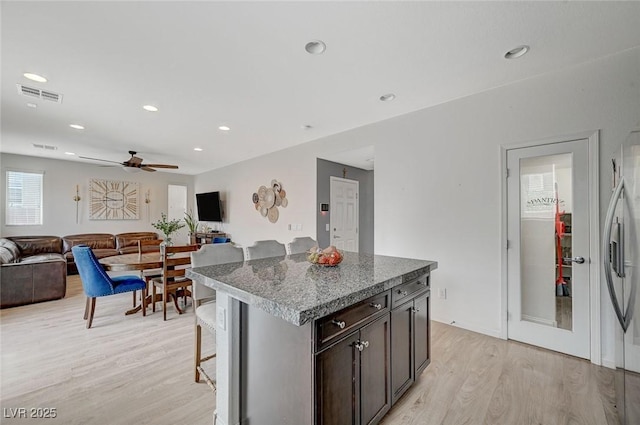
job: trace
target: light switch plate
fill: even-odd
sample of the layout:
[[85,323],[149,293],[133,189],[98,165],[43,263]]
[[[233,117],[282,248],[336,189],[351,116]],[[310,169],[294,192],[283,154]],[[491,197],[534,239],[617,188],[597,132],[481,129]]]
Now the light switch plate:
[[226,309],[223,307],[218,306],[217,309],[217,316],[218,328],[222,331],[226,331]]

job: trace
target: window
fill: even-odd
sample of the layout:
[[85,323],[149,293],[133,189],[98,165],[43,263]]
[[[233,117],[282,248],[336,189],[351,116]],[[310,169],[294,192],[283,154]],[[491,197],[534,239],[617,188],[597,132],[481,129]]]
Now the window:
[[42,225],[43,217],[42,205],[43,193],[43,173],[26,172],[16,171],[6,171],[6,215],[6,225]]

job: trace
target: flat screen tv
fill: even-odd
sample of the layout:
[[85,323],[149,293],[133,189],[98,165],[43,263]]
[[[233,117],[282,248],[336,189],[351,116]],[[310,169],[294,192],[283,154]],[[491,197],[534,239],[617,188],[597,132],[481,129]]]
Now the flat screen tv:
[[198,216],[198,220],[209,222],[222,222],[222,213],[219,192],[209,192],[207,193],[202,193],[196,194]]

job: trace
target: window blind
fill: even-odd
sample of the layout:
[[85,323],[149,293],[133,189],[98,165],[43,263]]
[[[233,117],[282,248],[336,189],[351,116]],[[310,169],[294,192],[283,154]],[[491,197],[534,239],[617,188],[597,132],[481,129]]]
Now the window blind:
[[5,215],[6,219],[6,225],[42,225],[43,207],[42,209],[43,189],[43,174],[39,173],[15,171],[6,171],[6,211]]

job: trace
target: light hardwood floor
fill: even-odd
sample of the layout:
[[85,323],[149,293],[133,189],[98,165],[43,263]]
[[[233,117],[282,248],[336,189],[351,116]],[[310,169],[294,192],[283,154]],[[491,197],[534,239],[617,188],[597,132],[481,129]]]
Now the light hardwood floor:
[[[193,383],[192,370],[193,342],[193,313],[190,307],[182,317],[170,310],[168,322],[162,322],[162,314],[124,316],[123,312],[131,306],[131,294],[99,298],[92,329],[85,329],[82,317],[85,299],[77,276],[70,276],[66,299],[0,311],[0,399],[2,424],[104,424],[211,425],[215,401],[213,393],[205,383]],[[432,322],[432,363],[415,384],[383,420],[383,425],[473,424],[538,425],[570,424],[585,425],[617,424],[614,402],[613,372],[578,359],[511,341],[504,341],[439,323]],[[11,419],[3,417],[13,408],[52,407],[57,409],[57,419]],[[205,351],[213,349],[212,337],[204,336]],[[206,368],[211,373],[216,364],[210,361]]]

